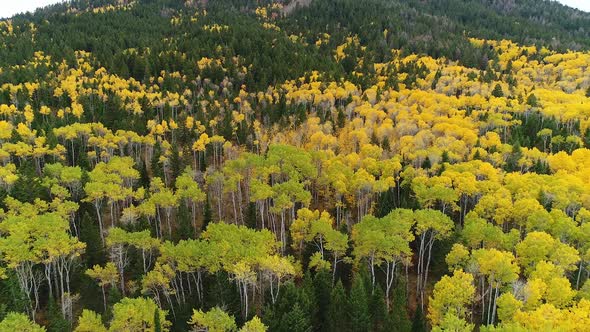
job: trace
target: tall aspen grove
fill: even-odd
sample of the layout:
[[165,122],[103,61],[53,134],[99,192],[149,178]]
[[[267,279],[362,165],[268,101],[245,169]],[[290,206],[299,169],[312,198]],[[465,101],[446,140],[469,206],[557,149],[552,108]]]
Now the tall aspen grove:
[[169,331],[220,332],[399,332],[454,331],[511,332],[590,332],[590,14],[550,0],[69,0],[0,20],[0,332],[158,332]]

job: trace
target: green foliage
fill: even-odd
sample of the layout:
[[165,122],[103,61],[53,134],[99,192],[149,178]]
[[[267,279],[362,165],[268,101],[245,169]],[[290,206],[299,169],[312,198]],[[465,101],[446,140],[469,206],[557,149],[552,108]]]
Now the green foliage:
[[369,311],[369,298],[367,289],[365,287],[365,283],[363,278],[358,277],[354,279],[348,300],[348,317],[350,324],[350,331],[359,332],[371,330],[371,315]]
[[527,98],[527,104],[532,107],[538,107],[539,105],[539,103],[537,97],[533,94],[531,93]]
[[[413,322],[409,318],[407,305],[408,299],[406,294],[407,290],[406,289],[405,282],[399,282],[394,289],[392,303],[387,322],[388,326],[395,327],[394,331],[410,331],[413,327]],[[422,317],[422,321],[424,325],[424,328],[426,328],[424,317]]]
[[21,164],[18,170],[19,177],[15,183],[10,195],[18,201],[31,203],[38,198],[48,200],[47,192],[41,183],[41,179],[38,177],[34,167],[30,162],[26,161]]
[[252,202],[248,202],[247,210],[245,218],[245,224],[250,228],[256,229],[257,227],[257,223],[256,204]]
[[371,321],[372,331],[388,331],[388,326],[400,326],[387,321],[388,315],[388,310],[384,299],[385,297],[384,293],[380,285],[377,285],[374,291],[369,296],[368,310],[371,316]]
[[496,84],[492,92],[492,96],[497,97],[495,98],[500,98],[504,96],[504,93],[502,88],[500,84]]
[[268,329],[268,327],[262,323],[262,321],[256,316],[244,324],[244,326],[238,331],[241,332],[266,332]]
[[422,309],[418,307],[415,312],[413,317],[411,329],[412,332],[424,332],[428,331],[427,329],[426,322]]
[[[257,332],[266,331],[427,331],[422,305],[428,299],[428,316],[435,330],[472,330],[480,309],[491,325],[497,314],[505,326],[520,326],[503,321],[530,317],[586,317],[587,304],[573,297],[587,298],[589,282],[576,292],[589,267],[587,164],[590,134],[584,96],[590,97],[584,76],[586,53],[557,51],[590,49],[590,16],[550,1],[406,0],[343,0],[277,1],[74,0],[0,22],[0,319],[0,331],[40,331],[44,330],[19,312],[26,312],[50,331],[136,331],[200,330]],[[416,281],[418,308],[410,324],[407,285]],[[509,293],[513,280],[523,280],[525,295]],[[542,303],[543,311],[555,304],[555,316],[536,309]],[[452,236],[456,221],[461,238]],[[413,271],[404,281],[402,268]],[[70,318],[69,309],[82,315]]]
[[194,310],[192,317],[189,323],[194,326],[195,330],[202,330],[214,332],[229,332],[236,331],[237,327],[236,326],[235,319],[219,308],[215,307],[205,313],[200,310]]
[[177,222],[178,224],[178,228],[174,235],[176,241],[182,240],[186,240],[194,237],[194,230],[193,225],[191,221],[191,215],[188,207],[185,202],[181,199],[176,217]]
[[104,264],[105,261],[104,250],[103,246],[101,244],[101,239],[99,233],[99,228],[96,222],[92,218],[89,212],[84,212],[82,215],[80,227],[80,237],[81,241],[87,244],[86,252],[85,252],[87,264],[88,267],[93,266],[97,264]]
[[0,282],[0,294],[2,314],[2,319],[7,314],[7,310],[10,311],[14,311],[23,312],[27,309],[28,301],[21,290],[18,281],[15,271],[9,271],[5,279]]
[[154,332],[162,332],[162,328],[160,314],[160,312],[157,307],[154,311]]
[[[129,298],[124,298],[113,306],[113,318],[110,324],[110,330],[135,330],[141,328],[145,328],[154,329],[156,321],[154,312],[158,311],[160,317],[166,317],[167,312],[159,309],[152,299],[138,298],[133,299]],[[159,323],[164,331],[166,330],[171,323],[164,318]]]
[[265,322],[268,326],[270,331],[296,331],[303,332],[312,329],[312,312],[315,308],[313,302],[309,295],[304,288],[297,287],[291,282],[283,286],[283,287],[276,303],[267,309],[264,316]]
[[345,290],[341,281],[339,279],[331,291],[329,305],[327,325],[328,325],[328,331],[334,332],[341,331],[347,331],[349,327],[349,319],[347,314],[343,314],[342,310],[348,306],[348,301]]
[[239,313],[240,302],[237,286],[236,288],[236,283],[231,280],[227,273],[220,271],[215,274],[206,278],[204,285],[208,291],[205,293],[204,308],[219,306],[224,308],[229,314],[236,315]]
[[208,226],[212,221],[212,212],[210,202],[208,197],[207,196],[205,203],[203,213],[203,217],[202,230],[206,230]]
[[311,325],[308,313],[304,311],[301,307],[299,303],[295,303],[290,311],[286,313],[282,316],[280,321],[280,325],[276,331],[282,331],[305,332],[311,330]]
[[48,319],[47,330],[50,332],[56,332],[67,331],[71,329],[70,322],[64,318],[62,313],[54,298],[50,298],[47,308],[47,321]]
[[9,312],[6,316],[0,323],[0,331],[9,331],[32,332],[46,332],[45,328],[44,328],[33,322],[29,320],[29,319],[26,315],[19,313]]
[[78,325],[74,331],[77,332],[106,332],[107,330],[102,321],[102,317],[98,314],[90,310],[84,309],[78,321]]
[[317,313],[313,321],[313,325],[316,330],[323,331],[328,330],[330,303],[332,289],[332,277],[329,271],[324,269],[319,269],[315,275],[313,281],[315,293],[315,297],[317,306]]

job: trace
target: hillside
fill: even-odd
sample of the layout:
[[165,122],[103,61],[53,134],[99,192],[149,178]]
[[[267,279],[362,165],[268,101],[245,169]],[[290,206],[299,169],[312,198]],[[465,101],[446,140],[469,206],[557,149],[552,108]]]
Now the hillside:
[[75,0],[0,22],[0,332],[7,331],[546,331],[584,331],[590,322],[590,83],[590,15],[547,0],[319,0],[286,2],[265,0],[184,1],[174,0]]

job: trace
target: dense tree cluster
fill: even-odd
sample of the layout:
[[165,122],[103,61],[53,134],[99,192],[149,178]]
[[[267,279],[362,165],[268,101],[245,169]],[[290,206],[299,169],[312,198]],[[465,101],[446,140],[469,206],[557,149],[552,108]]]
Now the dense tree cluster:
[[[94,1],[78,0],[0,22],[0,293],[0,331],[425,331],[486,331],[583,330],[590,322],[590,94],[587,15],[548,2],[536,2],[527,13],[511,1],[291,1]],[[527,33],[524,39],[505,21],[516,17]],[[516,5],[507,18],[499,14]],[[435,27],[437,19],[450,29]],[[561,17],[575,18],[570,26]],[[404,20],[417,22],[406,29]]]

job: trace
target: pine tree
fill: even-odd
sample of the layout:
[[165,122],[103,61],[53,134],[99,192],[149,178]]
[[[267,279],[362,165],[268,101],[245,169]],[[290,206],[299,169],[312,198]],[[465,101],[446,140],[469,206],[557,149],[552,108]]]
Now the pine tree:
[[369,312],[369,301],[366,288],[365,287],[363,279],[357,276],[353,282],[353,285],[350,292],[348,302],[348,309],[351,331],[356,332],[363,332],[371,330],[371,316]]
[[170,158],[171,178],[171,183],[174,183],[176,179],[180,174],[182,170],[182,160],[181,160],[177,144],[172,144],[172,153]]
[[80,148],[78,151],[78,154],[75,167],[76,166],[78,166],[82,168],[87,170],[91,168],[90,163],[87,152],[85,149]]
[[414,315],[414,316],[411,329],[412,332],[425,332],[427,331],[426,324],[424,316],[422,309],[418,306],[418,307]]
[[138,182],[138,186],[141,187],[145,188],[149,188],[150,182],[149,174],[147,168],[146,162],[142,162],[141,164],[140,171],[140,177]]
[[473,160],[481,160],[481,156],[479,148],[478,151],[477,149],[473,156]]
[[527,104],[532,107],[537,107],[538,105],[538,101],[537,97],[533,94],[530,94],[527,99]]
[[151,161],[151,168],[152,176],[154,177],[158,177],[163,178],[163,170],[161,165],[159,161],[162,152],[161,150],[161,146],[159,142],[156,142],[153,149],[153,153]]
[[500,84],[496,84],[492,92],[492,96],[499,98],[504,97],[504,93]]
[[279,332],[309,332],[312,328],[308,314],[302,309],[299,303],[294,303],[293,308],[283,315],[281,321],[280,325],[276,331]]
[[114,62],[114,69],[116,73],[120,76],[124,78],[128,78],[129,76],[129,68],[122,55],[119,55],[115,57]]
[[47,323],[48,332],[59,332],[66,331],[70,330],[70,322],[64,318],[60,309],[54,298],[50,297],[48,302],[47,311],[47,317],[48,325]]
[[30,161],[24,160],[18,169],[18,178],[14,183],[10,192],[11,197],[23,202],[33,203],[38,198],[42,200],[49,201],[48,192],[45,187],[42,186],[41,180],[37,175],[35,168]]
[[446,163],[450,162],[450,160],[449,155],[447,150],[445,150],[445,152],[444,150],[442,154],[441,161],[442,163]]
[[388,313],[386,304],[384,298],[384,293],[380,285],[376,285],[374,293],[370,297],[369,306],[369,310],[371,314],[372,323],[373,331],[386,331],[385,325],[387,320]]
[[[236,285],[226,272],[220,271],[215,274],[208,277],[204,283],[204,289],[208,289],[204,293],[206,297],[202,308],[208,308],[216,306],[223,306],[227,312],[235,314],[240,312],[240,296]],[[239,314],[238,318],[242,316]]]
[[252,229],[256,229],[257,227],[256,212],[256,205],[254,202],[250,202],[247,209],[246,213],[245,222],[246,226],[247,226]]
[[421,166],[424,169],[430,169],[432,166],[431,162],[428,156],[424,159],[424,160]]
[[87,267],[91,267],[97,264],[101,265],[105,263],[105,259],[104,252],[100,235],[100,231],[97,222],[92,219],[88,212],[84,212],[82,216],[80,228],[80,240],[86,244],[85,254]]
[[203,221],[202,225],[201,230],[202,231],[206,230],[208,225],[211,223],[212,219],[212,212],[209,199],[208,196],[207,197],[204,208],[203,217]]
[[517,140],[513,145],[512,152],[507,159],[505,168],[507,172],[510,172],[514,171],[518,169],[517,165],[518,159],[519,161],[522,156],[522,152],[520,143]]
[[327,330],[333,332],[337,332],[348,331],[348,317],[346,313],[347,309],[347,299],[345,290],[341,281],[339,280],[333,288],[330,295],[330,299],[328,311],[327,324]]
[[442,76],[442,72],[441,69],[438,69],[433,80],[431,87],[432,90],[435,90],[438,83],[438,82]]
[[154,332],[162,332],[162,328],[160,319],[159,308],[156,308],[154,311]]
[[329,271],[324,269],[320,269],[314,277],[315,299],[316,299],[317,309],[316,319],[314,319],[314,326],[316,330],[321,331],[326,331],[328,327],[328,322],[330,303],[330,297],[332,289],[332,277]]
[[311,310],[313,309],[314,303],[309,297],[305,287],[305,279],[303,287],[296,287],[293,282],[289,282],[282,286],[280,294],[276,303],[266,308],[264,316],[265,322],[269,327],[269,331],[287,332],[290,331],[309,331],[312,327],[312,317]]
[[24,294],[21,290],[16,272],[10,270],[0,284],[0,297],[2,300],[2,306],[6,306],[2,309],[2,313],[4,316],[7,312],[5,310],[19,312],[24,312],[28,309],[29,300]]
[[186,240],[193,237],[194,230],[191,223],[191,214],[184,200],[181,200],[179,204],[178,211],[176,217],[179,226],[178,230],[174,233],[175,241],[182,240]]
[[388,137],[384,137],[381,143],[381,145],[382,149],[386,152],[390,152],[391,150],[390,141]]
[[303,310],[307,312],[310,318],[310,323],[313,322],[313,318],[316,317],[318,311],[316,295],[316,291],[313,278],[309,270],[303,276],[302,294],[299,295],[299,302]]
[[108,292],[107,299],[107,307],[108,309],[104,316],[104,321],[109,321],[112,319],[113,315],[113,305],[117,303],[122,299],[123,299],[123,296],[119,287],[111,287]]
[[393,295],[391,305],[391,311],[388,318],[388,326],[395,327],[394,331],[404,332],[409,331],[412,327],[412,323],[409,318],[407,310],[406,284],[400,281],[393,291]]
[[379,194],[375,207],[375,211],[374,215],[379,218],[381,218],[385,216],[393,210],[396,206],[395,192],[392,188],[386,191]]
[[339,109],[337,115],[337,120],[336,122],[339,129],[340,127],[340,129],[344,128],[346,122],[346,118],[344,113],[342,109]]

